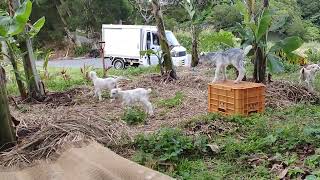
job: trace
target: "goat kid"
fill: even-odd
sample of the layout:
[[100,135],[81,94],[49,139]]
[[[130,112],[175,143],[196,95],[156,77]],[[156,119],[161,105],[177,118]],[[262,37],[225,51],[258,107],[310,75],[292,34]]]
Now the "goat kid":
[[317,73],[320,69],[320,66],[317,64],[313,64],[309,65],[305,67],[303,67],[300,71],[300,85],[303,81],[307,83],[307,86],[310,91],[313,91],[314,89],[314,83],[315,77]]
[[101,95],[103,90],[111,90],[118,87],[117,85],[118,81],[126,79],[122,77],[112,78],[99,78],[96,73],[97,72],[92,71],[90,72],[89,73],[89,77],[92,81],[94,86],[94,97],[98,97],[99,101],[103,100]]
[[253,47],[250,45],[243,49],[239,48],[233,48],[223,52],[212,52],[205,54],[206,53],[201,53],[199,57],[199,63],[206,62],[208,62],[216,66],[215,75],[213,82],[214,83],[218,81],[219,79],[219,74],[222,73],[222,80],[225,81],[227,80],[226,71],[227,66],[232,65],[238,70],[239,74],[237,78],[234,82],[235,83],[239,83],[244,78],[245,74],[244,61],[246,56],[250,51]]
[[122,106],[132,106],[137,103],[142,103],[146,111],[149,115],[153,116],[154,112],[153,113],[153,108],[151,103],[149,100],[149,94],[150,94],[152,90],[150,89],[138,88],[130,90],[122,90],[119,88],[115,88],[117,89],[112,89],[110,95],[111,93],[111,98],[114,99],[120,98],[122,102]]

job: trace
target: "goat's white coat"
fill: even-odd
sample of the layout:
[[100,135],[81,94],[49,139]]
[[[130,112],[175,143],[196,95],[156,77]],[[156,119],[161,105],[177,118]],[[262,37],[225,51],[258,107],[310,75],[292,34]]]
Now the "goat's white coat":
[[300,85],[303,81],[307,83],[307,86],[310,91],[313,91],[314,89],[314,82],[316,74],[320,69],[320,66],[317,64],[313,64],[309,65],[307,67],[303,67],[300,71]]
[[120,77],[116,78],[99,78],[96,73],[97,72],[92,71],[90,72],[89,73],[89,77],[92,81],[94,86],[94,97],[98,97],[100,101],[102,100],[102,96],[101,95],[103,90],[111,90],[115,88],[117,88],[117,82],[122,79],[124,79]]
[[115,99],[116,98],[120,98],[122,101],[122,105],[125,106],[132,106],[136,103],[142,103],[145,109],[149,115],[153,115],[154,114],[152,105],[150,101],[149,100],[149,94],[150,94],[152,90],[150,89],[138,88],[130,90],[121,90],[120,88],[116,88],[111,90],[111,98]]

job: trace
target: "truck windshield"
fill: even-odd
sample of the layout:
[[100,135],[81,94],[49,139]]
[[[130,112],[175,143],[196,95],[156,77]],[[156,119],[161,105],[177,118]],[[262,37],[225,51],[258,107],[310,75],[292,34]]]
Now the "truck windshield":
[[167,31],[166,33],[166,37],[168,41],[170,47],[171,46],[179,46],[180,45],[178,41],[174,35],[171,31]]

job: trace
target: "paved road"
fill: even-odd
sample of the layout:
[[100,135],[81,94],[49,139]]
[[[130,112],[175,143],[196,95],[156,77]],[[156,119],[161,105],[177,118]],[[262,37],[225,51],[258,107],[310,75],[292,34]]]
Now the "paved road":
[[[91,58],[87,59],[87,58],[85,59],[81,59],[63,60],[53,60],[49,61],[48,66],[51,67],[59,67],[64,68],[62,67],[69,68],[79,68],[84,66],[84,64],[89,65],[87,66],[92,66],[95,68],[102,68],[102,62],[101,58]],[[43,61],[37,61],[36,64],[38,66],[43,66]]]
[[[101,58],[85,58],[81,59],[63,60],[53,60],[49,61],[48,67],[55,67],[64,68],[62,67],[69,68],[79,68],[84,66],[84,64],[89,65],[87,66],[92,66],[95,68],[102,68],[102,62]],[[36,61],[36,65],[42,67],[43,65],[43,61]],[[188,58],[191,59],[191,57],[192,56],[188,55]]]

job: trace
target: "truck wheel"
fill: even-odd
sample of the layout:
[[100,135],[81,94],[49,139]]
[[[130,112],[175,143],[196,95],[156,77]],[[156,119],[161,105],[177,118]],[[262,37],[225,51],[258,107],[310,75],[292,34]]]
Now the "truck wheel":
[[125,69],[125,62],[121,59],[116,59],[115,61],[114,59],[113,65],[115,69]]

